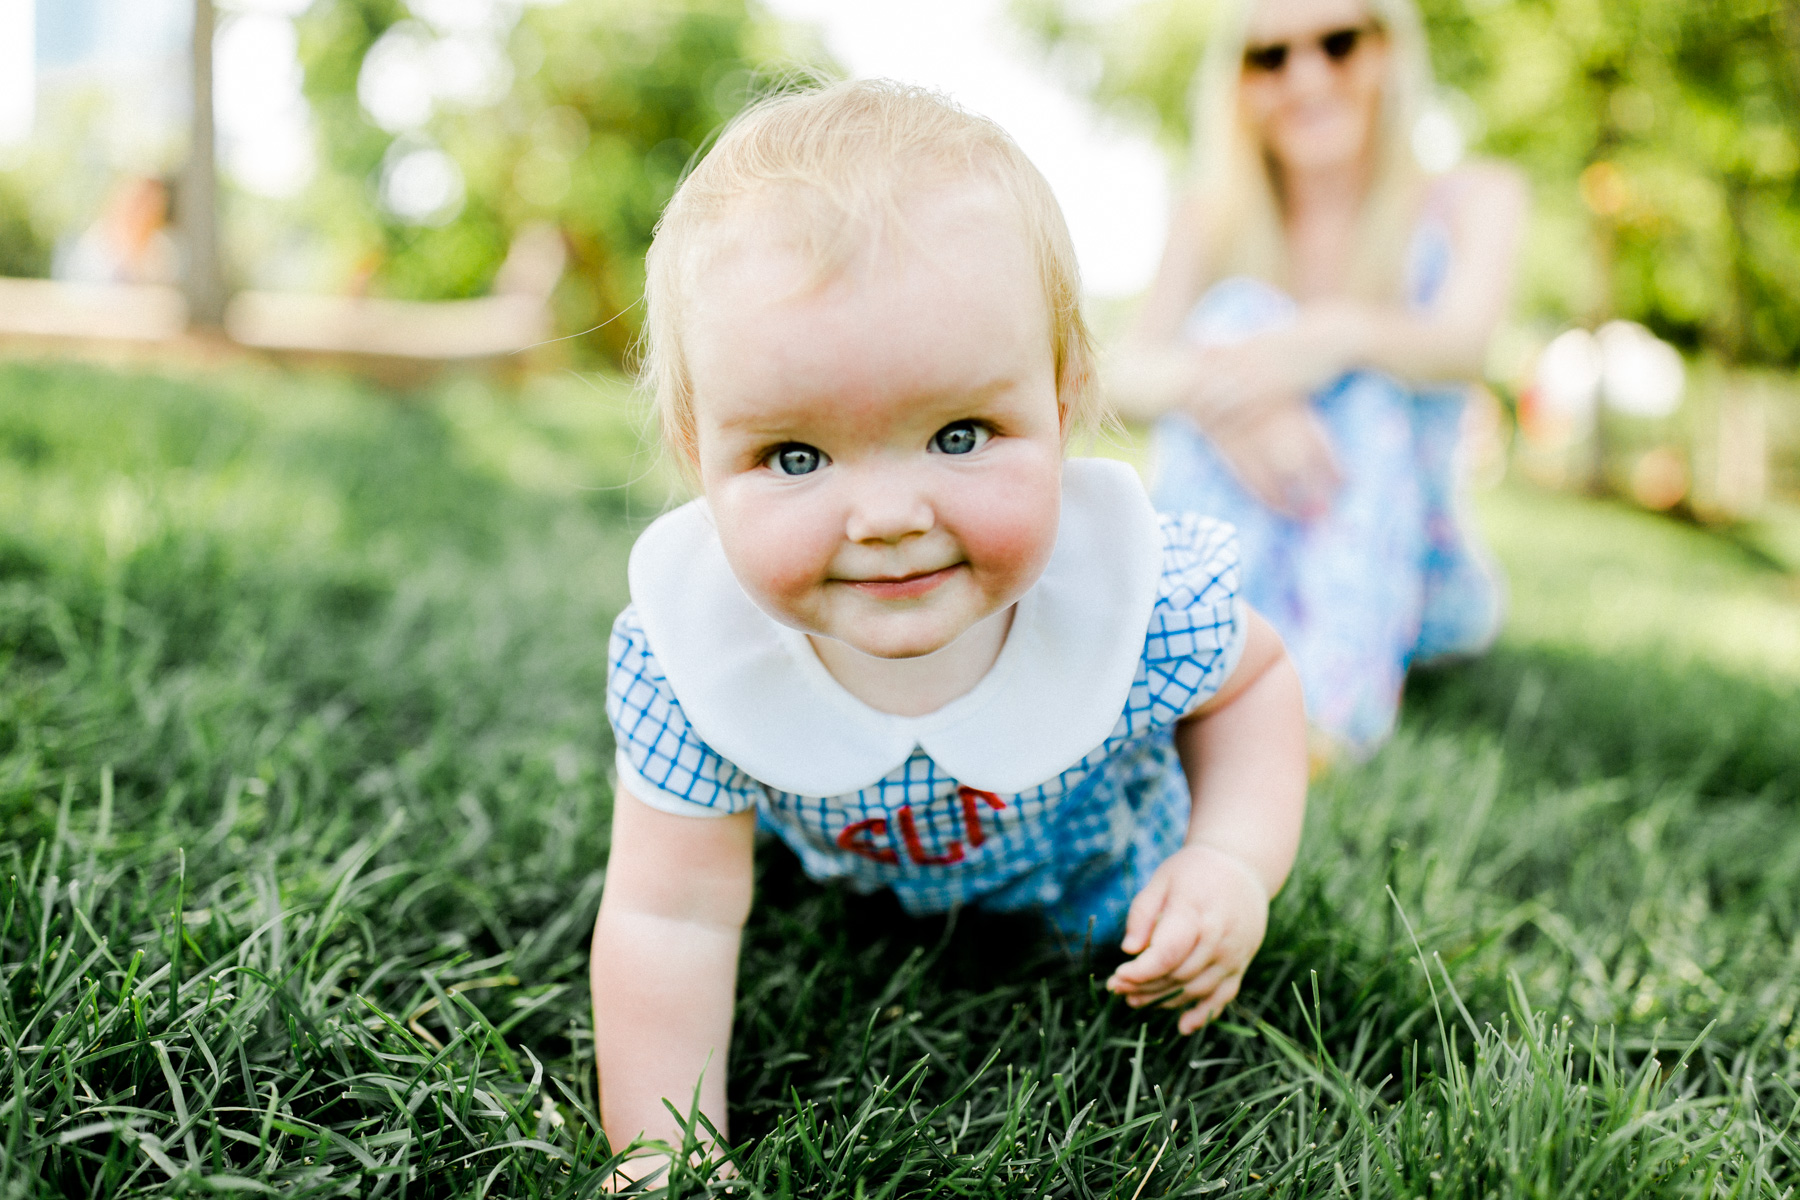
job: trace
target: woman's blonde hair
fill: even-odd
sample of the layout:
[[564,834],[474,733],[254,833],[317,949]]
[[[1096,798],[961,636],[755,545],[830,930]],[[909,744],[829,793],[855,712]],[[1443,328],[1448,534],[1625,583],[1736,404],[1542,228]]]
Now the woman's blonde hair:
[[887,80],[844,82],[766,99],[738,115],[682,183],[661,216],[647,259],[646,307],[641,378],[652,391],[665,445],[688,467],[697,461],[692,384],[679,337],[685,301],[703,266],[708,233],[746,202],[773,194],[793,220],[790,230],[821,280],[838,271],[874,234],[905,233],[904,206],[915,194],[960,178],[979,178],[995,184],[1013,203],[1037,264],[1050,318],[1048,334],[1066,430],[1093,424],[1096,418],[1092,342],[1081,313],[1079,275],[1072,241],[1050,186],[1012,139],[994,122],[964,110],[940,93]]
[[[1257,143],[1239,111],[1239,95],[1251,15],[1261,0],[1222,0],[1193,93],[1197,188],[1211,215],[1219,273],[1250,275],[1290,288],[1288,255],[1279,194],[1266,149]],[[1424,175],[1413,149],[1413,132],[1434,88],[1425,28],[1413,0],[1367,0],[1370,17],[1387,39],[1388,61],[1374,133],[1374,169],[1350,263],[1348,289],[1356,297],[1388,303],[1404,299],[1409,241],[1415,224]]]

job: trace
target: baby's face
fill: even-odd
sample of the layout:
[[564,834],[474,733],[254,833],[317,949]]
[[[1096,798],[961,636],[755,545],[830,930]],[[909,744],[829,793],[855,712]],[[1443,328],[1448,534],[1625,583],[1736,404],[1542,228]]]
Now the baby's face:
[[1018,599],[1042,573],[1055,539],[1060,501],[1062,432],[1047,306],[1026,239],[1002,198],[986,188],[963,184],[911,202],[905,244],[869,246],[823,286],[811,285],[808,263],[783,240],[778,216],[739,215],[695,288],[682,339],[693,386],[700,477],[728,560],[745,591],[771,616],[792,627],[884,659],[934,653]]

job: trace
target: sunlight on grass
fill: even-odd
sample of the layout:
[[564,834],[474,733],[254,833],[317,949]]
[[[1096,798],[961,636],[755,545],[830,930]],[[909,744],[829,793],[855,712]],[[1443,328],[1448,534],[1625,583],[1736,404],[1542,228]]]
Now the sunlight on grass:
[[1478,506],[1482,525],[1507,569],[1512,596],[1506,637],[1511,641],[1609,653],[1653,651],[1676,663],[1697,660],[1762,678],[1800,682],[1800,578],[1775,571],[1723,536],[1618,505],[1600,504],[1517,485],[1482,493]]

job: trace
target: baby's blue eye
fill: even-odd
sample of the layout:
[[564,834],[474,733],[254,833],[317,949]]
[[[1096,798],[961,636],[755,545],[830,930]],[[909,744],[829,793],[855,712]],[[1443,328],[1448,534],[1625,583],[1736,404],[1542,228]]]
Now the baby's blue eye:
[[791,476],[799,476],[812,473],[824,465],[825,458],[818,449],[804,444],[790,443],[772,451],[765,464],[780,474]]
[[986,442],[991,435],[987,427],[973,420],[966,420],[953,423],[938,431],[934,436],[932,446],[942,453],[957,455],[968,454]]

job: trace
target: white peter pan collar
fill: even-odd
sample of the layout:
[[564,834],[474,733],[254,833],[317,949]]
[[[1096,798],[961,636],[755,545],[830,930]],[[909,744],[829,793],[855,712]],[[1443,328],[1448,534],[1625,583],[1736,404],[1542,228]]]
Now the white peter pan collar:
[[912,718],[879,712],[850,694],[826,670],[804,635],[773,620],[748,597],[731,573],[704,500],[696,500],[659,518],[638,538],[629,560],[629,587],[650,645],[690,725],[710,747],[767,787],[805,796],[844,795],[872,785],[902,764],[917,746],[964,785],[1003,794],[1019,793],[1054,778],[1100,745],[1117,725],[1138,668],[1161,575],[1161,540],[1156,516],[1132,468],[1106,459],[1074,459],[1064,466],[1062,509],[1056,544],[1042,577],[1019,601],[1004,648],[988,674],[968,693],[931,714]]

